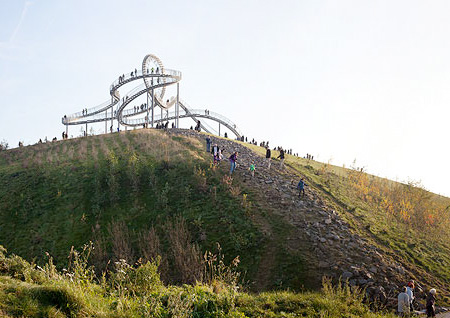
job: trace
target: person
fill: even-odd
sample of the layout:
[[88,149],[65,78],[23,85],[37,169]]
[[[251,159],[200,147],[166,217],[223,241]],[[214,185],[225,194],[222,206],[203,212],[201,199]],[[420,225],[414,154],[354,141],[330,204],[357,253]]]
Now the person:
[[216,164],[220,161],[219,154],[220,150],[217,144],[213,144],[215,145],[212,148],[213,158],[214,164]]
[[414,281],[409,281],[407,285],[407,293],[409,298],[410,306],[410,311],[413,312],[414,312],[414,308],[413,303],[415,297],[414,296],[413,289],[414,291]]
[[277,160],[279,157],[280,161],[280,169],[282,169],[284,164],[284,151],[281,147],[280,152],[280,153],[278,157],[277,156]]
[[254,177],[255,169],[255,165],[256,164],[252,163],[249,168],[250,172],[251,172],[251,176]]
[[426,299],[426,309],[427,317],[436,317],[435,309],[436,295],[436,289],[432,288],[429,292]]
[[209,135],[206,137],[206,152],[208,152],[208,153],[212,150],[210,149],[211,147],[211,139]]
[[235,152],[229,157],[230,163],[230,176],[233,173],[236,168],[236,165],[238,152],[237,151]]
[[304,198],[305,192],[304,187],[308,185],[305,183],[303,178],[301,178],[297,186],[297,189],[299,189],[299,197],[303,196]]
[[271,151],[269,147],[266,147],[266,160],[268,164],[268,170],[270,170],[271,162]]
[[224,138],[228,138],[227,132],[224,133]]
[[403,287],[401,292],[399,293],[398,298],[398,308],[397,308],[399,316],[402,317],[406,317],[408,316],[410,311],[409,302],[409,298],[406,292],[406,287]]
[[65,137],[65,131],[63,131],[62,134],[62,138],[64,141]]

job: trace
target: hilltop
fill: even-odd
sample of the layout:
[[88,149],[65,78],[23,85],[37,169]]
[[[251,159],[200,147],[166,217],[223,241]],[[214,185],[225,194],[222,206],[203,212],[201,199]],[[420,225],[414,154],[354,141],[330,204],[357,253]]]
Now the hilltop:
[[[264,167],[264,148],[213,136],[213,141],[224,147],[226,157],[233,151],[239,151],[239,166],[232,179],[227,176],[228,163],[224,162],[218,167],[212,166],[210,154],[205,152],[204,135],[188,130],[136,130],[125,132],[37,145],[0,152],[0,243],[10,251],[42,265],[48,261],[47,252],[60,270],[70,264],[67,254],[72,245],[78,249],[91,240],[95,247],[90,258],[98,273],[113,268],[107,260],[118,261],[123,258],[130,263],[152,261],[157,255],[161,256],[159,268],[163,282],[167,284],[192,283],[202,277],[202,256],[205,251],[216,251],[218,242],[227,262],[231,262],[236,256],[240,257],[240,270],[250,290],[259,291],[278,289],[317,290],[322,286],[322,276],[348,280],[350,285],[365,288],[370,301],[391,306],[399,289],[408,279],[414,279],[426,288],[436,287],[444,297],[439,300],[447,303],[450,259],[447,224],[449,220],[445,213],[450,205],[450,199],[432,194],[412,185],[403,185],[369,175],[357,169],[347,169],[287,155],[285,169],[280,170],[275,160],[270,171]],[[305,198],[299,199],[295,188],[300,177],[304,177],[308,185]],[[253,178],[247,168],[251,162],[256,164],[256,173]]]

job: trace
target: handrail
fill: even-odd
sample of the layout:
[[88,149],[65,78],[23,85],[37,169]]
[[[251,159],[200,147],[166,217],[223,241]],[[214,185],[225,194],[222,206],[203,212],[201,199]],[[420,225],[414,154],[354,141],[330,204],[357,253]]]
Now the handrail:
[[[127,106],[132,105],[134,100],[139,96],[146,93],[150,95],[154,92],[153,98],[155,107],[159,107],[167,111],[177,103],[174,97],[169,98],[169,104],[164,101],[165,88],[170,85],[177,83],[182,79],[182,74],[180,71],[164,68],[161,61],[155,55],[147,55],[144,59],[142,69],[139,70],[135,69],[118,77],[110,86],[110,91],[111,99],[91,108],[84,108],[82,112],[78,112],[70,115],[65,115],[62,119],[62,123],[67,126],[93,123],[97,122],[113,120],[118,120],[121,125],[135,126],[144,124],[149,121],[145,118],[141,118],[133,119],[133,117],[147,112],[150,105],[147,105],[141,109],[139,105],[136,111],[134,108],[126,109]],[[239,138],[241,134],[235,124],[225,117],[219,114],[214,112],[196,109],[192,109],[186,102],[180,100],[179,104],[181,111],[178,118],[185,118],[189,117],[197,122],[197,117],[209,119],[221,123],[229,129]],[[119,92],[120,87],[137,80],[143,80],[144,82],[130,90],[122,98]],[[175,111],[167,112],[167,117],[161,118],[157,115],[153,117],[154,122],[166,121],[177,118]],[[147,61],[157,63],[152,65],[160,65],[152,73],[147,66]],[[201,121],[201,127],[207,132],[215,130],[206,123]]]

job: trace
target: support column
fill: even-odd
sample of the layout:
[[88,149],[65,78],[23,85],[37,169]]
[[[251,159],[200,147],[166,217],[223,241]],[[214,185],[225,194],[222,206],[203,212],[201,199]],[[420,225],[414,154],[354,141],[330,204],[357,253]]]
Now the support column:
[[[113,111],[114,106],[112,106],[111,107],[111,126],[109,127],[113,127],[113,113],[114,109]],[[113,101],[113,97],[111,97],[111,105],[112,105]],[[110,132],[111,132],[112,134],[113,130],[112,128]],[[120,98],[119,101],[120,103]]]
[[152,107],[151,122],[151,126],[153,129],[154,125],[154,90],[152,86]]
[[88,125],[86,121],[86,127],[85,134],[87,138],[88,135]]
[[179,126],[179,82],[177,82],[177,96],[176,109],[175,113],[176,111],[176,127],[178,130]]
[[107,125],[108,121],[107,114],[107,110],[105,110],[105,134],[107,134]]
[[66,125],[66,138],[68,138],[68,125]]
[[149,94],[147,91],[147,105],[146,110],[147,110],[146,114],[146,118],[145,125],[147,129],[149,126],[149,113],[150,105]]
[[219,121],[219,138],[221,135],[221,125]]

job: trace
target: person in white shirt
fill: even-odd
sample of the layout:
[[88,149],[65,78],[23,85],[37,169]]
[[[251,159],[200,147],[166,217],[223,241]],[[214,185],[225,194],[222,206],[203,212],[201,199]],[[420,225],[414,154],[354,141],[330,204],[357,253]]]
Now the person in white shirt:
[[400,317],[406,317],[409,315],[410,311],[410,304],[409,297],[407,293],[406,287],[403,287],[402,291],[398,296],[398,312]]

